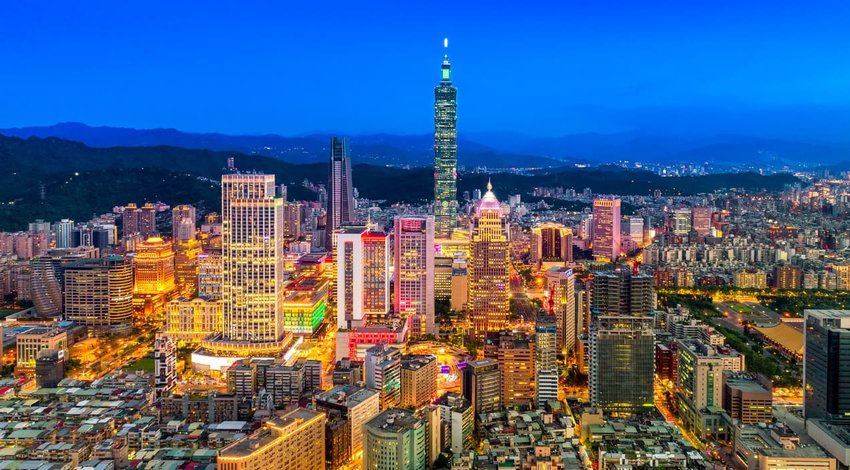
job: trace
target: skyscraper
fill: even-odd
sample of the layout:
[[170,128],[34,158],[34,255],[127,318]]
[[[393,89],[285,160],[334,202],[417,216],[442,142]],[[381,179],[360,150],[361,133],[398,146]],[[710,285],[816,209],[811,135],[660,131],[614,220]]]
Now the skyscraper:
[[703,238],[710,234],[711,224],[711,209],[707,207],[694,207],[692,210],[692,227],[697,233],[699,237]]
[[55,248],[71,248],[73,245],[73,233],[75,224],[73,220],[63,219],[53,225],[53,229],[55,236]]
[[229,174],[222,177],[222,289],[224,330],[221,339],[226,342],[237,342],[243,351],[255,347],[274,347],[284,336],[281,302],[283,294],[283,275],[282,200],[275,197],[275,175],[251,174]]
[[384,320],[389,312],[390,292],[389,261],[390,251],[389,238],[386,233],[371,230],[362,226],[349,226],[341,228],[337,236],[337,321],[340,329],[349,329],[365,326],[367,322]]
[[473,222],[470,246],[470,258],[468,266],[468,310],[472,321],[473,333],[477,338],[483,338],[486,332],[502,331],[508,327],[509,303],[509,243],[506,235],[505,220],[500,203],[492,191],[492,186],[488,181],[487,192],[479,202]]
[[654,410],[654,341],[653,318],[646,316],[603,315],[594,317],[591,323],[589,388],[591,405],[599,407],[605,412],[614,416],[629,415]]
[[133,264],[134,270],[134,293],[141,295],[167,294],[175,290],[175,255],[171,244],[158,237],[152,237],[139,244]]
[[850,424],[850,389],[847,385],[850,381],[850,374],[844,365],[850,358],[850,310],[804,310],[804,361],[803,373],[804,415],[807,420],[816,419],[823,420],[831,423]]
[[536,339],[535,362],[535,381],[536,391],[535,402],[538,408],[548,401],[558,399],[558,381],[559,375],[557,361],[557,322],[556,317],[542,310],[538,315],[535,327]]
[[327,218],[325,232],[325,248],[330,250],[333,246],[333,232],[343,225],[351,223],[354,212],[354,205],[350,158],[348,153],[346,139],[332,136],[331,141],[330,164],[327,193],[328,193],[327,210]]
[[530,259],[533,264],[538,264],[544,262],[554,262],[567,263],[573,261],[572,241],[573,237],[572,230],[560,224],[552,223],[545,223],[532,228],[531,235],[531,246]]
[[63,300],[66,319],[92,327],[111,327],[130,324],[132,320],[133,272],[132,263],[120,255],[105,258],[80,260],[65,268],[65,287]]
[[442,65],[442,76],[440,84],[435,88],[435,193],[435,228],[437,237],[449,237],[457,222],[457,189],[456,185],[457,175],[457,130],[456,126],[457,116],[457,90],[452,84],[450,74],[450,62],[446,53]]
[[594,275],[592,283],[591,307],[602,314],[613,315],[643,315],[656,307],[656,300],[653,285],[653,277],[648,275],[635,275],[629,270],[618,270],[611,272],[601,272]]
[[621,200],[617,197],[602,197],[593,200],[592,238],[592,251],[593,255],[597,260],[614,261],[619,257],[621,246]]
[[410,317],[410,328],[413,335],[436,334],[434,315],[434,218],[430,217],[396,217],[394,232],[394,302],[395,312],[405,318]]
[[575,285],[575,275],[571,269],[564,267],[553,267],[545,272],[545,294],[548,298],[548,303],[544,303],[544,308],[551,309],[556,320],[556,351],[568,354],[574,351],[576,347],[576,340],[579,333],[577,315]]
[[189,240],[195,238],[196,224],[196,208],[190,205],[178,205],[172,209],[172,242],[176,243]]
[[498,362],[493,357],[480,360],[470,361],[463,371],[462,391],[464,396],[470,402],[476,417],[481,413],[493,412],[501,410],[501,382],[501,373]]
[[397,349],[380,343],[367,350],[365,359],[366,387],[380,393],[381,409],[391,408],[399,405],[401,398],[401,352]]

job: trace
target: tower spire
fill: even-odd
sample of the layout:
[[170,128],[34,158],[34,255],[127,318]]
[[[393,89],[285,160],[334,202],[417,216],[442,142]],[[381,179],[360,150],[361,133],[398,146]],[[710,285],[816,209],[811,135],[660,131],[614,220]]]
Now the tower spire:
[[487,191],[492,191],[492,187],[491,178],[489,177],[488,176]]
[[[442,65],[442,81],[449,82],[450,80],[450,65],[449,58],[446,52]],[[447,36],[444,40],[444,47],[447,51],[448,45],[448,40]]]

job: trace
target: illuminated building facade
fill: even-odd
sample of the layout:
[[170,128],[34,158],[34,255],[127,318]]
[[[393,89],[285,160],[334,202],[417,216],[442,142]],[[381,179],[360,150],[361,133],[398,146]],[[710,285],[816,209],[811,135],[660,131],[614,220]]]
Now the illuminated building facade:
[[355,208],[354,203],[351,164],[345,139],[337,137],[331,137],[330,167],[328,181],[327,218],[325,232],[325,245],[326,249],[333,247],[333,235],[337,229],[352,222]]
[[266,352],[282,345],[285,334],[283,327],[281,303],[283,294],[283,274],[282,199],[275,197],[276,188],[274,175],[252,174],[229,174],[222,176],[222,281],[223,333],[221,339],[223,348],[234,347],[251,355],[251,350],[262,350]]
[[711,234],[711,209],[707,207],[693,207],[691,211],[691,217],[692,227],[699,237],[703,238]]
[[569,354],[575,351],[578,333],[577,328],[577,317],[575,287],[575,276],[571,269],[563,267],[552,267],[544,273],[545,287],[544,296],[548,298],[544,303],[544,308],[551,310],[556,320],[556,349],[563,354]]
[[68,358],[69,348],[68,337],[67,332],[59,328],[43,327],[36,327],[24,332],[16,335],[16,368],[19,372],[24,371],[35,371],[37,358],[40,351],[48,349],[63,351],[64,357]]
[[112,256],[105,258],[82,260],[65,267],[64,311],[66,319],[84,325],[96,327],[111,327],[119,325],[128,325],[132,322],[133,306],[133,267],[129,260],[121,256]]
[[501,331],[507,328],[509,311],[509,243],[506,235],[505,220],[500,204],[492,190],[492,185],[488,183],[487,192],[479,202],[473,224],[470,245],[470,257],[468,265],[468,308],[474,335],[479,338],[483,338],[486,332]]
[[405,318],[410,318],[410,330],[412,335],[437,334],[434,317],[434,218],[430,217],[396,217],[394,231],[394,302],[395,312]]
[[221,449],[218,453],[216,465],[219,470],[260,470],[272,468],[281,469],[325,469],[325,413],[299,408],[279,417],[275,417],[265,422],[260,430]]
[[365,357],[366,387],[380,393],[381,410],[399,406],[401,398],[401,354],[399,349],[381,344],[377,344],[368,350]]
[[340,329],[358,328],[372,322],[381,322],[387,318],[390,305],[390,247],[389,238],[386,233],[371,230],[363,226],[346,226],[339,230],[337,236],[336,262],[337,266],[337,321]]
[[417,409],[428,404],[437,397],[437,376],[439,371],[436,357],[431,355],[415,355],[411,356],[403,356],[401,360],[401,394],[400,407],[411,407]]
[[599,315],[592,318],[589,339],[590,364],[588,381],[591,405],[600,408],[607,414],[614,416],[625,416],[654,411],[654,345],[655,339],[653,318],[644,316],[608,315]]
[[137,246],[137,252],[133,260],[134,272],[134,293],[138,295],[146,295],[167,294],[175,290],[175,279],[174,272],[175,256],[171,244],[158,237],[148,239]]
[[199,265],[199,257],[202,252],[202,247],[200,241],[193,239],[175,244],[174,273],[176,287],[183,296],[192,297],[197,293],[198,287]]
[[425,418],[417,418],[412,411],[401,409],[388,409],[366,423],[363,428],[364,446],[363,468],[371,470],[422,470],[427,468],[427,436]]
[[373,324],[349,330],[338,330],[336,337],[336,359],[341,360],[345,358],[364,358],[368,349],[380,343],[399,348],[404,349],[407,338],[407,322],[394,322],[396,323]]
[[203,253],[198,255],[198,296],[207,300],[222,300],[222,257],[220,252],[213,251]]
[[605,261],[614,261],[620,256],[621,236],[621,200],[616,197],[605,197],[594,199],[592,209],[593,213],[592,224],[592,252],[595,259]]
[[283,312],[284,329],[294,334],[301,335],[312,335],[317,332],[324,319],[327,307],[328,287],[327,281],[321,278],[313,277],[305,277],[293,282],[287,286],[287,294],[282,304]]
[[451,65],[446,54],[442,64],[442,75],[440,84],[435,88],[435,202],[434,210],[435,218],[435,229],[438,237],[449,237],[457,224],[458,207],[457,198],[457,90],[451,82]]
[[535,326],[535,339],[536,343],[535,356],[535,403],[539,409],[549,401],[558,399],[558,382],[559,376],[557,358],[558,347],[557,340],[557,320],[555,316],[541,310],[538,314]]
[[493,357],[480,360],[470,361],[463,371],[462,392],[464,396],[471,404],[474,416],[478,416],[482,413],[497,412],[502,409],[501,398],[501,387],[502,381],[498,363]]
[[573,252],[572,248],[573,240],[573,235],[572,230],[560,224],[552,223],[545,223],[532,228],[531,235],[531,246],[530,259],[533,264],[539,264],[545,262],[552,262],[569,263],[573,262]]
[[501,405],[507,407],[518,406],[530,406],[534,404],[536,389],[535,385],[536,369],[536,341],[535,336],[520,332],[505,332],[489,332],[485,341],[485,349],[493,350],[493,357],[497,360],[501,374]]
[[177,243],[195,239],[196,225],[197,218],[195,207],[190,205],[178,205],[172,209],[172,242]]
[[162,333],[179,342],[186,342],[192,344],[198,344],[204,339],[221,332],[223,328],[222,305],[221,301],[213,300],[206,300],[201,297],[189,300],[185,299],[173,300],[167,304],[165,315],[165,325]]
[[363,425],[368,421],[380,413],[380,395],[376,392],[356,385],[348,384],[335,387],[319,394],[315,398],[315,405],[317,409],[331,414],[336,411],[341,413],[348,422],[350,427],[350,455],[354,455],[363,450]]

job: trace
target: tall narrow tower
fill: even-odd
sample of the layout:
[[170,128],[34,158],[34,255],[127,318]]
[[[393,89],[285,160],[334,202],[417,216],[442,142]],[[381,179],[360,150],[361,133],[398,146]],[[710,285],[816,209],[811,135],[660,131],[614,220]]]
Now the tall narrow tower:
[[[457,139],[456,116],[457,106],[456,100],[457,90],[452,84],[450,76],[450,62],[446,53],[442,65],[442,76],[440,84],[435,88],[435,204],[434,212],[435,216],[435,234],[438,238],[450,236],[457,222]],[[448,43],[447,38],[444,43],[447,48]]]
[[281,308],[283,277],[282,199],[275,197],[275,176],[260,174],[227,174],[222,176],[222,298],[224,329],[222,339],[227,342],[239,343],[238,349],[251,353],[252,348],[274,349],[285,335]]
[[509,284],[509,244],[506,232],[505,218],[500,203],[492,191],[492,185],[488,182],[487,191],[479,202],[471,229],[468,293],[468,309],[472,324],[472,332],[476,338],[483,339],[487,332],[500,332],[508,327],[510,285]]
[[330,165],[328,181],[328,188],[327,217],[325,237],[325,248],[330,251],[333,246],[333,232],[341,226],[352,222],[354,211],[353,189],[351,175],[351,165],[345,139],[337,137],[331,137]]

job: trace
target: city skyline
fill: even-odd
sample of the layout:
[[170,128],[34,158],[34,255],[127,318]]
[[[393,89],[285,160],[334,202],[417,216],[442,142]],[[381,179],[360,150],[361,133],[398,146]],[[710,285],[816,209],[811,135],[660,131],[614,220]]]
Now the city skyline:
[[[758,88],[722,80],[750,50],[739,45],[740,29],[718,38],[715,25],[748,25],[747,44],[773,39],[769,52],[791,59],[784,37],[745,21],[750,14],[768,22],[812,20],[796,7],[736,7],[741,16],[727,17],[730,5],[636,6],[603,12],[594,5],[533,5],[507,10],[497,3],[489,8],[405,6],[369,16],[371,5],[342,5],[324,20],[320,36],[310,29],[308,6],[210,6],[153,42],[140,34],[139,67],[148,53],[165,62],[184,50],[174,36],[210,29],[224,10],[233,26],[209,42],[225,69],[230,51],[240,49],[244,65],[260,57],[248,45],[263,37],[267,52],[290,53],[285,75],[272,60],[246,74],[230,68],[208,76],[207,87],[236,77],[207,104],[225,109],[239,87],[246,107],[290,97],[287,109],[304,126],[321,119],[344,122],[355,108],[360,126],[386,125],[377,113],[416,103],[405,115],[419,115],[422,103],[395,99],[411,84],[431,91],[432,136],[374,135],[353,157],[343,133],[296,139],[56,126],[59,131],[112,135],[100,146],[0,129],[0,155],[9,162],[0,182],[0,303],[0,467],[41,469],[216,468],[223,470],[468,470],[502,468],[581,470],[660,467],[683,470],[842,470],[850,467],[850,369],[850,163],[824,166],[825,147],[796,145],[793,158],[749,140],[740,154],[718,140],[694,150],[695,160],[674,152],[659,160],[644,160],[638,149],[665,147],[664,141],[595,134],[583,142],[611,150],[613,164],[588,163],[563,154],[494,151],[517,134],[478,134],[485,146],[465,138],[467,130],[505,116],[543,134],[554,117],[570,127],[564,97],[599,98],[579,78],[565,75],[558,88],[540,79],[582,64],[548,60],[547,49],[577,37],[593,45],[574,57],[610,71],[593,52],[613,47],[624,70],[636,66],[642,73],[596,80],[607,101],[628,107],[694,100],[730,90],[749,98],[736,104],[786,105],[801,97],[843,105],[842,93],[826,89],[784,94],[790,74]],[[461,39],[458,88],[444,35],[439,79],[399,59],[388,74],[387,50],[418,61],[410,39],[467,24]],[[201,54],[169,65],[183,71],[158,84],[168,105],[137,115],[140,120],[184,106],[165,92],[213,66]],[[121,35],[170,22],[173,16],[148,18],[157,5],[135,6],[127,32],[107,23],[94,34],[115,34],[101,48],[122,51]],[[368,60],[351,52],[364,39],[354,35],[331,56],[320,53],[354,27],[392,18],[374,31]],[[500,56],[501,73],[475,80],[491,50],[507,44],[487,39],[509,32],[514,53]],[[690,49],[709,46],[699,67],[668,77]],[[791,42],[798,47],[846,34],[827,31],[832,16],[810,37]],[[353,108],[345,91],[365,79],[369,98]],[[618,92],[613,85],[654,77],[664,93],[650,86]],[[277,110],[245,117],[226,113],[246,127],[273,119]],[[296,51],[272,49],[273,39],[299,33]],[[583,138],[551,139],[548,147],[581,148]],[[281,93],[264,95],[264,74],[276,76]],[[305,59],[322,56],[321,67],[299,69]],[[829,133],[830,123],[816,118],[807,124]],[[770,53],[746,62],[757,68],[769,62]],[[214,122],[221,113],[206,112],[196,122]],[[806,55],[809,63],[829,55],[820,50]],[[680,39],[662,52],[649,45]],[[80,78],[69,73],[53,92]],[[371,64],[369,77],[348,75]],[[715,70],[721,51],[729,68]],[[122,4],[109,17],[129,15]],[[285,10],[287,22],[269,21]],[[616,25],[616,36],[598,34]],[[125,95],[143,98],[142,87]],[[844,158],[836,145],[830,159]],[[500,21],[516,29],[499,32]],[[334,73],[315,74],[330,64]]]

